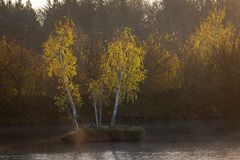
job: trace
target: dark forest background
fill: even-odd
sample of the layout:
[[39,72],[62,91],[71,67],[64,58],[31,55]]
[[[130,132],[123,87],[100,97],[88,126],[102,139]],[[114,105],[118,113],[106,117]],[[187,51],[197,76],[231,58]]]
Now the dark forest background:
[[[67,109],[55,106],[53,97],[56,93],[56,80],[48,79],[46,68],[42,59],[43,50],[42,45],[54,28],[54,23],[65,15],[70,18],[76,23],[77,36],[74,54],[79,60],[78,70],[79,74],[75,81],[81,84],[81,93],[84,103],[78,110],[83,115],[86,122],[94,121],[94,111],[87,90],[87,81],[96,75],[98,64],[98,52],[96,44],[100,39],[107,43],[113,36],[114,32],[124,27],[132,28],[139,44],[144,48],[146,53],[145,64],[147,71],[147,77],[134,104],[124,104],[120,106],[118,121],[137,123],[176,119],[180,120],[197,119],[211,119],[240,118],[240,50],[234,49],[230,55],[220,54],[204,59],[186,58],[190,51],[186,51],[185,47],[189,38],[195,31],[210,12],[216,9],[225,9],[225,18],[223,23],[232,23],[238,30],[240,26],[240,0],[166,0],[150,2],[146,0],[79,0],[51,1],[42,9],[37,11],[32,8],[30,1],[24,4],[19,0],[14,4],[10,1],[0,0],[0,124],[54,123],[67,122],[69,118]],[[113,109],[113,103],[109,101],[109,105],[105,106],[103,118],[105,121],[109,120]]]

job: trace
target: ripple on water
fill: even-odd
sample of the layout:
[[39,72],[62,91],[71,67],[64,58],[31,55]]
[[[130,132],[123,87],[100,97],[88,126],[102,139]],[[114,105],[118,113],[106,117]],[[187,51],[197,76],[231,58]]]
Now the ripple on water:
[[7,160],[63,160],[123,160],[178,160],[236,160],[240,159],[240,148],[222,148],[221,150],[217,149],[213,150],[209,150],[208,148],[202,149],[196,148],[192,150],[188,149],[189,150],[165,150],[150,152],[144,152],[146,151],[138,152],[115,151],[113,151],[109,150],[104,152],[73,152],[59,153],[55,153],[41,154],[35,153],[24,155],[4,156],[0,156],[0,159]]

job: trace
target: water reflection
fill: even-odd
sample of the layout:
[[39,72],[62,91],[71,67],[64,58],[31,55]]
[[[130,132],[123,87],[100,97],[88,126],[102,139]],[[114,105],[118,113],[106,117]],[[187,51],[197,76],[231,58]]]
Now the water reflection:
[[200,150],[192,151],[194,150],[184,151],[170,151],[148,152],[128,152],[116,151],[94,152],[80,153],[76,152],[62,153],[58,153],[40,154],[34,153],[26,155],[18,156],[0,156],[0,159],[23,160],[124,160],[162,160],[160,159],[167,160],[238,160],[240,157],[240,149],[238,148],[239,149],[221,150],[222,151],[218,150],[213,151],[207,150]]

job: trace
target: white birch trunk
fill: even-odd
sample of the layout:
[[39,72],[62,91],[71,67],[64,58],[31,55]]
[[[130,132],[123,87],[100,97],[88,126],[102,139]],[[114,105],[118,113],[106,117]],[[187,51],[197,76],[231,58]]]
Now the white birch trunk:
[[114,109],[111,122],[111,127],[114,127],[115,125],[116,116],[118,108],[119,102],[119,97],[120,91],[118,90],[117,89],[115,102]]
[[[102,106],[103,102],[102,104],[102,98],[100,98],[99,101],[99,125],[101,128],[102,124]],[[101,90],[102,96],[104,93],[104,92],[102,84],[101,85]]]
[[[77,116],[76,107],[71,93],[67,85],[67,83],[65,79],[63,81],[65,88],[65,90],[67,94],[71,108],[72,113],[72,117],[74,125],[76,129],[80,129],[79,128],[77,120]],[[62,55],[61,51],[62,53],[62,48],[60,48],[59,55],[60,64],[63,66],[63,59]],[[63,69],[63,68],[62,66],[62,71]]]
[[94,97],[94,101],[93,104],[95,112],[95,117],[96,125],[97,129],[99,127],[98,120],[98,116],[97,103],[96,97]]
[[76,107],[72,97],[71,92],[70,92],[68,87],[65,85],[65,89],[70,103],[72,114],[73,122],[75,126],[76,129],[80,129],[79,128],[77,120],[77,116]]
[[99,125],[101,128],[102,124],[102,101],[100,100],[99,113]]

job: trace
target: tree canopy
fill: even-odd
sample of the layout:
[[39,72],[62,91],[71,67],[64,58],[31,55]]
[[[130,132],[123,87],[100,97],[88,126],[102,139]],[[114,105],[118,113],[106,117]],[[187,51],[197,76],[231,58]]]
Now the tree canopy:
[[0,123],[28,123],[67,122],[71,121],[73,116],[69,116],[69,111],[75,115],[75,121],[79,120],[78,113],[81,113],[81,119],[87,123],[92,121],[96,117],[93,113],[96,107],[99,122],[105,123],[111,120],[113,108],[118,104],[118,123],[129,122],[149,122],[164,119],[190,119],[213,118],[239,118],[240,112],[240,82],[239,40],[240,14],[239,10],[240,4],[238,0],[155,0],[151,3],[147,0],[80,0],[48,1],[45,7],[39,10],[34,10],[29,0],[26,4],[20,0],[15,2],[0,0]]

